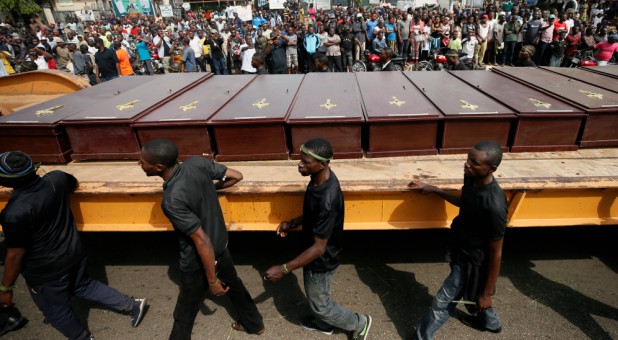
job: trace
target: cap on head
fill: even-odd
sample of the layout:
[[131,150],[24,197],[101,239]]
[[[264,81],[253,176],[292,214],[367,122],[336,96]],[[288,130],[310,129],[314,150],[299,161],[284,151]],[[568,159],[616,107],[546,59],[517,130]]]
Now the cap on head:
[[30,173],[34,172],[38,169],[38,165],[35,165],[32,160],[27,154],[20,151],[8,151],[0,154],[0,177],[5,178],[20,178],[26,176]]
[[95,38],[94,40],[95,44],[99,43],[100,44],[104,44],[103,39],[99,38]]

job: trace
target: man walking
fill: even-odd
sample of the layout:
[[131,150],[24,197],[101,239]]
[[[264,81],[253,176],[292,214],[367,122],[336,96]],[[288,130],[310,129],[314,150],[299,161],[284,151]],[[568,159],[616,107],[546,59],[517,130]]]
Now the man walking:
[[461,298],[474,303],[464,305],[473,316],[466,316],[459,319],[465,324],[476,329],[499,333],[502,329],[500,321],[492,306],[492,298],[500,269],[504,234],[506,229],[508,207],[505,195],[493,175],[500,164],[502,157],[502,148],[494,141],[485,141],[477,144],[469,151],[467,160],[464,164],[464,183],[461,195],[450,193],[434,186],[418,182],[412,182],[407,186],[411,189],[417,189],[424,193],[434,193],[454,205],[460,207],[459,214],[452,222],[449,254],[451,271],[436,295],[430,309],[422,318],[415,334],[415,339],[434,339],[436,332],[445,324]]
[[302,176],[312,177],[306,189],[303,206],[303,215],[282,223],[277,227],[277,234],[284,238],[290,230],[302,226],[303,252],[294,259],[281,265],[271,266],[262,278],[275,282],[295,269],[303,268],[305,292],[314,317],[301,321],[302,328],[313,331],[319,331],[325,334],[332,334],[335,327],[352,332],[352,339],[367,339],[372,321],[370,316],[353,312],[342,307],[331,299],[331,285],[334,274],[341,261],[344,217],[344,198],[338,179],[328,166],[333,156],[333,148],[326,139],[316,138],[308,141],[300,147],[301,159],[298,165],[298,170]]
[[237,275],[232,258],[227,248],[228,235],[216,190],[231,187],[244,178],[241,173],[209,160],[199,157],[191,157],[182,163],[178,163],[178,148],[172,141],[161,139],[147,142],[141,150],[139,164],[147,176],[159,176],[164,180],[163,189],[162,210],[170,220],[178,238],[180,257],[180,290],[173,315],[174,323],[169,339],[178,340],[190,339],[195,319],[203,300],[207,286],[214,296],[228,295],[235,309],[238,320],[231,325],[233,329],[253,334],[264,334],[264,326],[261,315],[243,283]]
[[38,168],[27,154],[17,151],[0,153],[0,185],[13,189],[9,202],[0,214],[0,220],[8,247],[0,289],[0,307],[12,306],[13,289],[19,274],[23,275],[33,300],[50,324],[70,340],[81,340],[93,338],[89,331],[81,324],[71,306],[71,298],[75,296],[88,300],[95,301],[119,311],[130,313],[132,326],[137,327],[144,316],[146,299],[135,299],[119,292],[92,278],[86,273],[86,259],[76,227],[75,221],[70,207],[70,195],[78,186],[77,180],[71,175],[61,171],[52,171],[41,178],[36,172]]

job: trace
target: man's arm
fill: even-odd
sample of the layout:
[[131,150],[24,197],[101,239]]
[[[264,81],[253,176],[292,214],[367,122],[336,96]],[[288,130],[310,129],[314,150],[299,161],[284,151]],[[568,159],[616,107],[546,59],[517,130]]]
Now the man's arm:
[[279,265],[273,266],[265,273],[263,278],[274,282],[280,279],[288,273],[298,268],[306,266],[324,254],[329,239],[322,239],[314,236],[314,244],[301,253],[301,254],[291,261],[283,265]]
[[218,190],[228,188],[234,185],[239,182],[243,179],[243,177],[242,173],[238,171],[233,169],[227,168],[225,175],[225,180],[218,181],[215,185],[215,188]]
[[426,184],[421,182],[411,182],[407,185],[409,189],[413,189],[420,190],[422,194],[432,193],[436,194],[441,197],[441,198],[458,207],[460,206],[461,196],[456,194],[451,193],[441,189],[435,186]]
[[[23,257],[26,252],[26,248],[7,248],[7,254],[5,260],[4,269],[4,273],[2,281],[2,286],[6,287],[10,287],[14,285],[22,269],[22,261]],[[12,290],[5,292],[0,292],[0,307],[7,307],[12,305],[12,300],[13,294]]]
[[223,288],[222,284],[216,276],[216,270],[214,248],[209,237],[200,226],[191,236],[202,263],[203,263],[210,290],[213,295],[217,296],[224,295],[229,289],[229,287]]
[[500,271],[502,255],[503,239],[492,241],[490,241],[489,245],[488,274],[484,289],[477,298],[477,304],[480,311],[484,311],[492,306],[492,295],[495,289],[495,285]]

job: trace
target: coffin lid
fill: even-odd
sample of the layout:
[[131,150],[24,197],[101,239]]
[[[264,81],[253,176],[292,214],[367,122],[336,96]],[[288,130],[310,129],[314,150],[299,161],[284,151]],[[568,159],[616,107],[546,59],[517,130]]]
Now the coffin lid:
[[611,77],[618,78],[618,65],[607,65],[609,66],[601,67],[583,67],[584,70],[603,74]]
[[365,121],[365,117],[361,103],[361,98],[356,79],[353,73],[309,73],[306,76],[299,90],[299,94],[287,120],[290,123],[315,123],[327,121],[328,122],[361,122]]
[[137,120],[135,124],[138,125],[142,123],[147,124],[157,123],[157,125],[168,124],[190,124],[194,122],[206,121],[215,113],[233,98],[245,87],[255,79],[255,76],[245,75],[218,75],[212,77],[187,91],[158,108]]
[[574,68],[548,67],[540,67],[546,71],[551,72],[586,83],[590,85],[596,86],[601,88],[607,90],[618,93],[618,82],[616,78],[600,73],[590,72],[582,69]]
[[614,111],[618,106],[618,94],[607,90],[553,73],[543,71],[538,68],[526,68],[496,67],[491,70],[500,73],[516,80],[530,85],[538,89],[585,110],[589,113],[599,112]]
[[179,74],[169,74],[158,76],[150,76],[156,78],[143,85],[117,95],[104,101],[99,101],[91,104],[89,108],[63,120],[63,123],[88,122],[96,122],[131,121],[143,114],[155,106],[173,98],[209,77],[210,73],[181,73]]
[[248,86],[244,89],[216,114],[208,122],[212,124],[224,123],[241,124],[246,124],[260,122],[271,122],[275,121],[283,123],[296,96],[301,83],[303,82],[303,75],[260,75]]
[[[503,117],[514,116],[513,111],[500,103],[471,87],[462,81],[446,72],[405,72],[404,75],[410,79],[427,97],[447,118],[458,117],[456,118],[475,117],[492,117],[501,116]],[[479,71],[468,71],[476,74]]]
[[17,124],[32,125],[51,125],[56,124],[60,121],[110,99],[118,95],[146,83],[151,80],[151,77],[121,77],[110,81],[56,98],[15,112],[7,116],[0,117],[0,125],[9,124],[13,125]]
[[367,117],[368,122],[383,120],[393,121],[394,120],[400,121],[407,120],[432,119],[441,118],[442,114],[404,75],[399,72],[358,72],[356,75]]
[[467,83],[471,86],[514,110],[519,114],[538,115],[545,115],[550,114],[555,117],[557,114],[566,115],[583,115],[582,111],[537,90],[496,73],[488,72],[450,71],[451,74]]

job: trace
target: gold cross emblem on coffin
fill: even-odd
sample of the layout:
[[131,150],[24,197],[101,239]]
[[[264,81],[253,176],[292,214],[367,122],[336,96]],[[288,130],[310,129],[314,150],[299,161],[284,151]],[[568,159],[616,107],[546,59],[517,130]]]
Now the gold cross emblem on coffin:
[[200,101],[194,101],[186,105],[182,106],[180,106],[180,109],[185,112],[189,110],[196,109],[196,107],[199,102]]
[[532,102],[533,105],[537,107],[543,107],[547,109],[548,109],[552,106],[551,105],[550,103],[546,103],[541,101],[537,99],[531,98],[529,98],[529,101]]
[[327,99],[325,104],[321,104],[320,107],[329,110],[337,106],[336,104],[332,104],[331,101],[331,99]]
[[130,102],[125,104],[119,105],[116,106],[117,109],[121,111],[134,108],[135,104],[139,102],[139,100],[134,100]]
[[400,107],[407,102],[403,101],[401,101],[397,99],[397,98],[393,96],[392,98],[393,100],[389,102],[389,104],[398,106],[399,107]]
[[55,106],[45,109],[36,111],[35,115],[36,114],[38,116],[50,115],[54,113],[57,110],[64,107],[62,106],[64,105],[57,105],[59,106]]
[[461,107],[465,109],[468,109],[473,111],[477,109],[478,107],[478,105],[475,105],[468,102],[464,100],[460,100],[461,104],[462,104]]
[[594,93],[589,91],[581,90],[578,91],[584,94],[588,97],[592,98],[603,99],[603,95],[598,93]]
[[260,109],[264,107],[271,105],[268,103],[266,98],[264,98],[259,101],[259,102],[253,104],[251,104],[259,109]]

